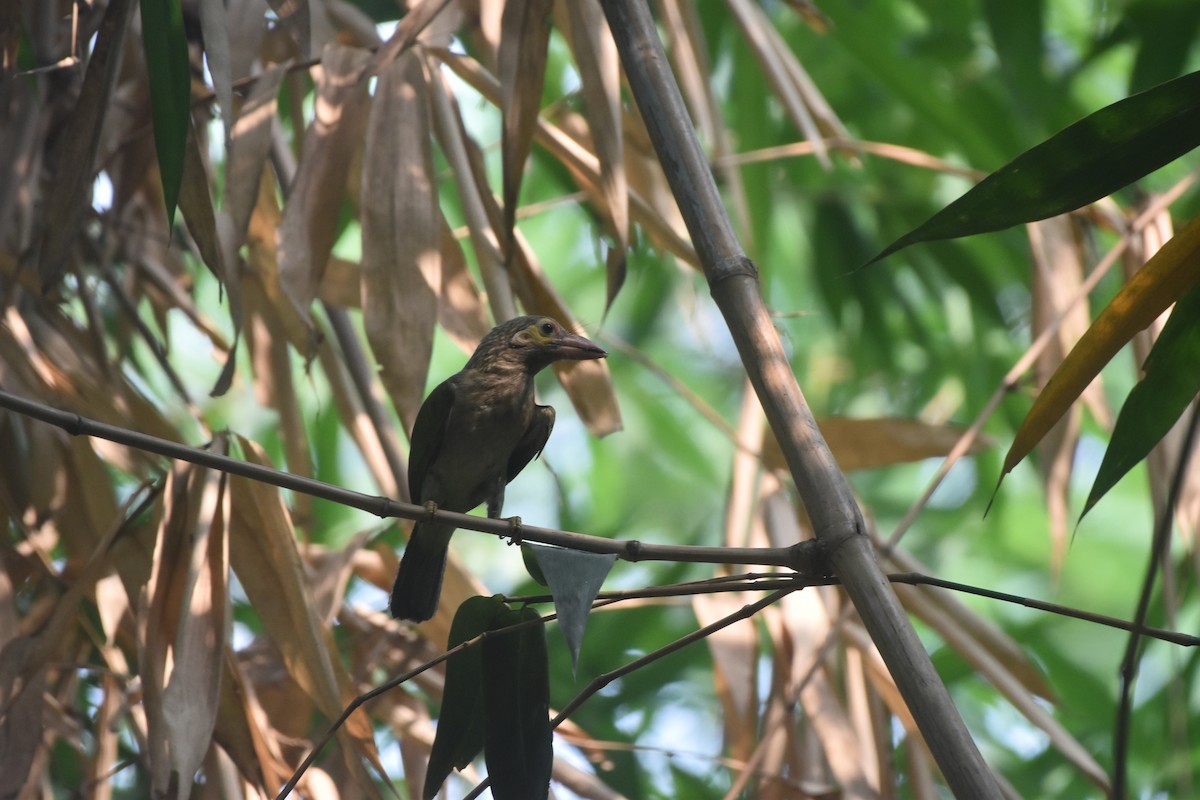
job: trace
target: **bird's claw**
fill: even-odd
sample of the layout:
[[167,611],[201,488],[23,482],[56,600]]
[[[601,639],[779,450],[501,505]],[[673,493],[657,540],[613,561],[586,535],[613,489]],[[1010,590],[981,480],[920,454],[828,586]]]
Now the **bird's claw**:
[[430,520],[432,520],[436,515],[439,509],[437,504],[432,501],[428,501],[423,504],[423,506]]
[[522,525],[522,518],[519,516],[514,516],[507,519],[512,531],[509,537],[509,543],[512,545],[518,545],[522,543],[521,529]]

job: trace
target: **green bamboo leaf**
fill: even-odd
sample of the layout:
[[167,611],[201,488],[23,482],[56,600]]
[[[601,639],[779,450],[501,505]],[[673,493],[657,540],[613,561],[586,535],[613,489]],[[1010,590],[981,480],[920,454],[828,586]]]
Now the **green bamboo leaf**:
[[549,723],[549,682],[544,623],[535,609],[526,607],[501,614],[493,622],[493,630],[524,623],[532,623],[515,631],[498,633],[485,639],[483,645],[483,667],[484,750],[493,796],[497,800],[543,800],[547,797],[552,763],[552,733]]
[[1146,360],[1144,377],[1131,391],[1118,416],[1112,437],[1079,520],[1135,465],[1143,459],[1171,428],[1200,391],[1200,301],[1200,286],[1195,286],[1178,302]]
[[[482,647],[472,647],[453,655],[447,661],[442,707],[427,769],[422,795],[425,800],[435,797],[452,769],[461,769],[470,764],[483,748],[482,692],[483,678],[483,664]],[[510,609],[496,597],[474,596],[460,604],[452,623],[448,638],[448,648],[453,648],[480,635],[491,628],[495,619]]]
[[180,0],[141,0],[144,51],[147,64],[155,145],[163,187],[164,198],[169,225],[173,225],[183,174],[186,141],[190,116],[190,71],[187,40],[184,30]]
[[1106,196],[1165,165],[1200,144],[1200,72],[1194,72],[1132,96],[1097,111],[1022,154],[916,228],[896,240],[867,263],[873,263],[911,244],[989,232],[1065,213]]

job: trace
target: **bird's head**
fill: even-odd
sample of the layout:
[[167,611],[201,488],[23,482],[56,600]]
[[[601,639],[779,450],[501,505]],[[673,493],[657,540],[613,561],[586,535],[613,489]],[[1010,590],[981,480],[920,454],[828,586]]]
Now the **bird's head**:
[[532,374],[559,360],[586,360],[604,358],[607,352],[588,339],[570,332],[554,319],[546,316],[522,316],[500,324],[485,336],[468,363],[467,368],[506,364],[520,365]]

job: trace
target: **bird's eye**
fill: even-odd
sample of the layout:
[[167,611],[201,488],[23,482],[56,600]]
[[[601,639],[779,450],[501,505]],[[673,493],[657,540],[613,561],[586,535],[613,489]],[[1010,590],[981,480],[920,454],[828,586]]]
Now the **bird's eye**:
[[540,330],[542,334],[546,336],[552,336],[555,330],[553,323],[546,321],[548,322],[543,322],[540,326]]

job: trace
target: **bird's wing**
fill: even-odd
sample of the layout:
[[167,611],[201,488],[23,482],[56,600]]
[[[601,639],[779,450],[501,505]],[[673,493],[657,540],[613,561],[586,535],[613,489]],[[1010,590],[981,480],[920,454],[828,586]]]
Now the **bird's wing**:
[[549,438],[555,421],[555,410],[549,406],[535,405],[533,417],[527,429],[508,459],[505,482],[511,482],[529,462],[539,455]]
[[453,377],[438,385],[424,401],[417,414],[412,433],[408,470],[408,480],[411,502],[422,503],[421,489],[425,476],[435,460],[442,444],[456,395]]

